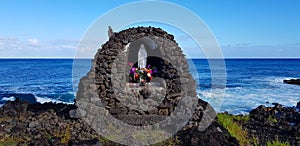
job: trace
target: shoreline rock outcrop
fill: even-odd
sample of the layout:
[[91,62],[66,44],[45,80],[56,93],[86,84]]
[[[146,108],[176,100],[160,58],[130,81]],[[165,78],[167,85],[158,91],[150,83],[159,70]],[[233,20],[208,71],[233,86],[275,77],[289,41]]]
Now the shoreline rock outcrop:
[[227,113],[219,113],[218,117],[219,116],[226,117],[231,117],[235,123],[242,127],[243,133],[246,133],[246,138],[244,142],[245,145],[266,145],[274,143],[280,143],[284,145],[291,145],[295,146],[300,145],[300,115],[299,108],[295,107],[285,107],[277,103],[273,103],[274,107],[268,107],[261,105],[254,109],[250,111],[249,115],[231,115]]
[[83,120],[79,119],[74,119],[70,118],[68,114],[70,110],[76,109],[76,105],[70,105],[59,103],[58,104],[52,103],[46,103],[42,104],[38,103],[31,104],[27,102],[21,101],[17,97],[15,101],[9,101],[4,105],[0,109],[0,145],[46,145],[76,145],[79,143],[87,145],[100,145],[100,141],[98,140],[98,136],[95,131],[86,124]]
[[[76,118],[70,118],[69,112],[77,108],[75,105],[58,103],[46,103],[42,104],[38,103],[32,104],[17,99],[14,101],[9,101],[4,105],[0,109],[0,145],[37,145],[35,146],[43,145],[47,146],[56,145],[71,146],[84,145],[88,146],[113,145],[120,145],[120,144],[110,141],[95,132],[84,120]],[[156,145],[202,145],[204,146],[208,144],[219,145],[238,145],[236,139],[231,136],[224,127],[223,127],[215,121],[207,128],[207,130],[199,132],[198,128],[194,128],[180,132],[166,141],[161,142]]]
[[300,79],[291,79],[287,80],[283,80],[284,83],[291,84],[300,85]]
[[[70,118],[69,112],[77,108],[75,105],[48,103],[41,104],[39,103],[31,104],[27,102],[21,101],[18,98],[14,101],[9,101],[0,108],[0,145],[69,145],[73,146],[78,145],[120,145],[120,144],[110,141],[95,132],[84,120],[76,118]],[[273,107],[260,106],[254,109],[247,115],[242,115],[248,117],[247,120],[237,121],[248,134],[248,138],[251,144],[265,145],[269,142],[278,141],[292,145],[300,145],[300,113],[298,107],[285,107],[279,104],[274,104]],[[159,145],[207,145],[207,143],[218,145],[239,145],[237,140],[231,136],[227,130],[215,120],[205,131],[198,132],[200,131],[194,127],[188,130],[178,132],[177,134],[166,141],[160,143]]]

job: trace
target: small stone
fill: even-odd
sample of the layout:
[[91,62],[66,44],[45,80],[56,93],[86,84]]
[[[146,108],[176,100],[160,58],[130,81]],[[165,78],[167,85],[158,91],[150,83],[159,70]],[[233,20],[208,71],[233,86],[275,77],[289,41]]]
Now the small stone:
[[9,126],[5,126],[4,129],[7,133],[10,133],[11,131],[11,127]]
[[141,104],[139,107],[140,109],[144,111],[148,110],[148,106],[144,104]]
[[77,109],[73,110],[70,110],[69,113],[70,118],[78,119],[82,117],[82,116],[79,110]]
[[217,131],[222,133],[223,131],[219,128],[221,127],[217,127]]
[[32,128],[36,127],[36,123],[37,122],[33,121],[29,123],[28,127],[31,128]]
[[104,85],[100,85],[100,87],[101,91],[105,91],[105,89],[106,89]]
[[168,109],[159,109],[158,114],[161,115],[168,115],[169,111],[168,113]]
[[38,134],[34,136],[34,139],[38,139],[42,137],[40,136],[42,135]]

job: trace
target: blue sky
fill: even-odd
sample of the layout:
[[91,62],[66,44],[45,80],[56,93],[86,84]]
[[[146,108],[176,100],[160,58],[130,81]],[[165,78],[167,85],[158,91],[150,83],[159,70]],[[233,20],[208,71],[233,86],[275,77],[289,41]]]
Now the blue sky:
[[[296,0],[228,0],[224,1],[216,0],[194,0],[180,1],[172,0],[172,2],[191,10],[201,18],[215,35],[222,49],[224,57],[229,58],[260,58],[264,57],[273,58],[279,57],[288,58],[292,57],[295,58],[300,58],[300,1]],[[39,1],[37,0],[8,0],[0,2],[0,58],[14,57],[35,57],[70,58],[74,57],[78,43],[88,28],[102,15],[114,8],[133,1],[124,0],[120,1],[86,1],[78,0],[70,1],[48,0]],[[194,53],[196,49],[193,43],[179,37],[181,34],[174,30],[166,28],[173,34],[183,49],[188,48],[186,53],[192,58],[203,57],[201,53]],[[160,13],[164,13],[164,10],[157,9]],[[128,17],[125,13],[122,17]]]

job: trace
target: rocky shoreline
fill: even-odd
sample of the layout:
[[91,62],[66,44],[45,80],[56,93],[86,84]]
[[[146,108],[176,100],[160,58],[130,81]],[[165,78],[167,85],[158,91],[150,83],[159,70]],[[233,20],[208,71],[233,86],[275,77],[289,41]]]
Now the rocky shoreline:
[[[80,80],[74,105],[47,103],[42,104],[31,101],[22,101],[18,98],[14,101],[10,101],[0,108],[0,145],[68,145],[72,146],[81,145],[103,145],[107,146],[114,145],[148,145],[157,142],[154,146],[177,145],[219,146],[252,145],[265,145],[276,140],[286,142],[292,145],[299,145],[300,119],[299,112],[294,108],[285,108],[278,104],[270,108],[261,106],[251,111],[249,115],[243,116],[236,116],[223,113],[217,115],[210,104],[197,97],[196,83],[189,71],[189,66],[182,50],[176,42],[173,35],[169,34],[160,28],[148,27],[137,27],[124,30],[117,33],[110,31],[108,41],[100,47],[92,62],[92,66],[89,72]],[[148,54],[147,63],[157,69],[157,77],[163,80],[153,80],[156,86],[146,86],[135,88],[128,86],[127,73],[130,68],[126,63],[131,62],[138,62],[139,52],[143,45]],[[102,137],[99,133],[105,134],[106,138]],[[108,139],[118,142],[113,142]]]
[[[41,104],[39,103],[31,104],[16,99],[16,101],[10,101],[0,108],[0,145],[120,145],[104,138],[99,135],[87,124],[81,119],[70,118],[69,113],[71,110],[76,109],[75,105],[47,103]],[[191,129],[184,131],[179,131],[174,137],[155,145],[242,145],[265,145],[276,141],[292,145],[300,145],[300,113],[298,108],[300,108],[300,101],[297,107],[284,107],[278,103],[271,107],[260,106],[253,110],[247,115],[234,116],[227,113],[218,114],[218,118],[204,131],[200,132],[196,129]],[[242,143],[236,139],[234,134],[218,120],[219,115],[226,115],[234,117],[232,121],[240,126],[246,134],[246,143]]]
[[243,132],[245,133],[244,138],[243,145],[291,145],[295,146],[300,145],[300,114],[299,110],[300,108],[300,102],[298,102],[297,106],[291,107],[285,107],[277,103],[273,103],[273,107],[266,107],[262,105],[250,111],[249,115],[231,115],[227,113],[218,114],[218,117],[223,117],[232,118],[234,123],[241,127]]
[[253,110],[249,114],[249,121],[243,123],[243,127],[244,127],[250,136],[255,137],[259,140],[259,144],[265,144],[272,139],[274,140],[277,139],[282,142],[287,143],[291,145],[300,145],[300,113],[298,108],[292,107],[284,107],[280,104],[274,103],[274,107],[270,107],[260,106]]
[[[43,145],[69,145],[73,146],[80,145],[92,145],[96,146],[101,145],[120,145],[98,135],[83,119],[71,118],[69,114],[71,110],[77,109],[75,105],[49,103],[39,104],[41,103],[29,104],[28,102],[20,101],[18,98],[14,101],[8,101],[4,106],[0,108],[0,145],[34,145],[38,146]],[[221,145],[238,145],[238,141],[228,133],[229,132],[214,120],[211,125],[206,130],[200,131],[194,127],[185,130],[181,130],[174,136],[163,142],[155,144],[157,146],[162,145]]]
[[291,79],[287,80],[283,80],[284,83],[291,84],[300,85],[300,79]]
[[[84,121],[79,119],[71,119],[69,115],[69,111],[76,108],[74,105],[47,103],[42,104],[38,103],[30,104],[28,102],[20,101],[18,98],[14,101],[8,101],[0,110],[0,145],[61,145],[65,144],[66,145],[71,144],[76,145],[76,143],[81,143],[83,142],[88,145],[96,145],[100,142],[96,139],[96,134],[91,128],[84,124]],[[76,137],[71,136],[76,134]]]

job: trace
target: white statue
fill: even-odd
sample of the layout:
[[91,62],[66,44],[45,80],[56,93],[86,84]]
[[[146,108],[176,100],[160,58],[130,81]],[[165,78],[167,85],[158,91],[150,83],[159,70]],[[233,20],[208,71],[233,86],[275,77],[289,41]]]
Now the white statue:
[[138,67],[141,68],[146,68],[147,58],[147,52],[143,44],[142,43],[138,53]]

